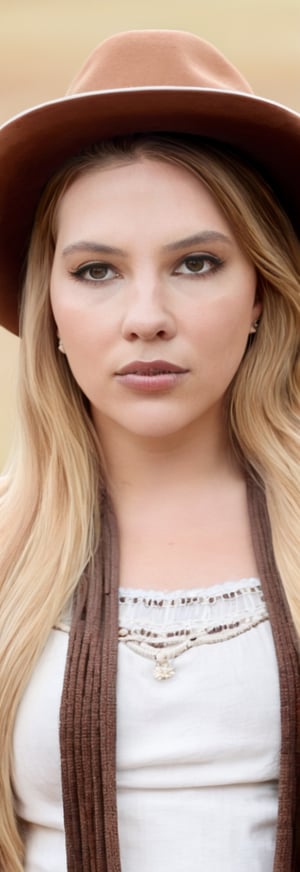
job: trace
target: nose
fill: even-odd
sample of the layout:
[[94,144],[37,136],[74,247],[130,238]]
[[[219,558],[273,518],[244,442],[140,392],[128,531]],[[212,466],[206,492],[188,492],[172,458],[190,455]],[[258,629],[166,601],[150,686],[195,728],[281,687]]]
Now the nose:
[[175,316],[165,298],[163,288],[158,286],[157,282],[147,283],[145,281],[139,283],[139,287],[133,288],[129,300],[127,299],[126,313],[123,320],[122,331],[123,338],[130,342],[136,339],[141,339],[145,341],[150,341],[156,338],[167,340],[173,338],[176,332],[176,325]]

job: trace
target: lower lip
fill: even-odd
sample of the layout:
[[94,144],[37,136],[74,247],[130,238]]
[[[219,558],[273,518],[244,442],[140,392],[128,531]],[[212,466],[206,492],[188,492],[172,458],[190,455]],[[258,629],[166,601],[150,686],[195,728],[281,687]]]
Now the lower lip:
[[123,375],[117,375],[118,382],[132,389],[145,393],[168,391],[178,385],[182,380],[186,374],[186,372],[170,372],[155,375],[147,376],[143,374],[131,373],[127,373]]

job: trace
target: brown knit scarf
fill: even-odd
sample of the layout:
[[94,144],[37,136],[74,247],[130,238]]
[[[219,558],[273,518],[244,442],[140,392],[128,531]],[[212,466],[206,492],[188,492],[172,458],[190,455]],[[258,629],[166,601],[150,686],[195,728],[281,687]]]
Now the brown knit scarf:
[[[121,872],[118,837],[116,787],[116,680],[117,664],[119,557],[117,524],[110,502],[107,497],[103,504],[103,531],[101,547],[81,580],[71,630],[61,709],[61,729],[60,734],[63,796],[68,872]],[[276,567],[272,550],[270,529],[263,489],[250,475],[248,481],[248,502],[255,556],[271,622],[277,656],[281,689],[282,737],[279,788],[279,808],[274,872],[300,872],[300,675],[296,636]]]

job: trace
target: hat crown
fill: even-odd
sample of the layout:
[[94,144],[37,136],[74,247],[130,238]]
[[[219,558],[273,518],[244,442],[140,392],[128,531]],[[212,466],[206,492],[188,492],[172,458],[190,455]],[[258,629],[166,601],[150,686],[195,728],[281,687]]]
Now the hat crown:
[[175,87],[202,88],[252,93],[250,86],[236,68],[212,45],[194,34],[172,30],[143,30],[117,34],[107,39],[96,47],[72,82],[67,94],[72,95],[91,91],[114,90],[130,88],[161,87],[171,86]]

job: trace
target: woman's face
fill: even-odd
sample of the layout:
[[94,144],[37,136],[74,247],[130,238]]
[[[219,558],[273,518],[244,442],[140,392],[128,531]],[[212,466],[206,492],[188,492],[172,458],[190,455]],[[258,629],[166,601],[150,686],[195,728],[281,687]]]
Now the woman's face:
[[89,171],[77,178],[64,195],[58,211],[58,234],[51,278],[51,299],[55,321],[74,377],[90,402],[92,415],[98,433],[108,437],[116,430],[146,437],[161,437],[202,427],[204,420],[221,422],[224,395],[240,364],[252,325],[260,313],[261,305],[256,300],[256,274],[254,268],[240,248],[225,217],[203,183],[185,169],[159,160],[140,158],[128,163],[113,162],[108,166]]

